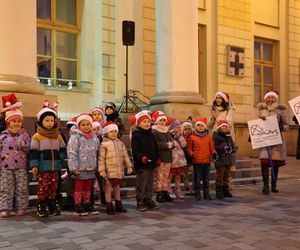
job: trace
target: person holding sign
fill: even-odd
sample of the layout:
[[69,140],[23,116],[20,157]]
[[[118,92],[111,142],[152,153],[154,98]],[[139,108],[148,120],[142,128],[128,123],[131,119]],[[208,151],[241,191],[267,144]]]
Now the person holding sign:
[[[260,148],[260,157],[262,176],[263,181],[263,185],[262,194],[269,194],[269,166],[272,170],[271,192],[277,193],[277,179],[280,166],[284,166],[286,159],[286,151],[285,144],[283,141],[281,144],[265,147]],[[272,89],[267,91],[264,97],[265,102],[257,104],[258,110],[258,117],[265,121],[267,116],[276,116],[279,126],[280,132],[287,131],[289,127],[286,112],[288,108],[284,105],[278,103],[279,98],[279,94],[276,90]]]

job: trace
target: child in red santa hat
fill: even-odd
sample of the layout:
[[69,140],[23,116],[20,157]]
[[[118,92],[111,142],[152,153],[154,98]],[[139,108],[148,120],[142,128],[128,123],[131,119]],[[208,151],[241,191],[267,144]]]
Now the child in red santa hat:
[[5,116],[6,130],[3,131],[0,136],[0,155],[1,159],[0,166],[0,212],[1,210],[0,217],[4,218],[9,216],[13,208],[14,199],[17,210],[17,215],[24,215],[27,207],[29,198],[27,165],[28,163],[27,154],[29,151],[31,139],[29,134],[25,130],[22,125],[23,121],[23,113],[18,109],[22,104],[15,98],[14,94],[10,94],[10,95],[2,97],[4,109],[5,109]]
[[[108,122],[103,126],[102,133],[104,136],[103,142],[100,146],[100,150],[98,162],[98,170],[101,176],[106,180],[105,187],[105,194],[107,210],[107,214],[111,215],[115,214],[115,211],[121,213],[126,213],[127,211],[123,206],[121,199],[120,191],[120,187],[124,173],[124,167],[127,166],[127,174],[132,174],[132,165],[127,152],[126,148],[124,144],[118,137],[118,126],[112,122]],[[112,201],[112,195],[111,197],[112,188],[114,189],[115,209]]]
[[91,114],[93,121],[99,122],[101,126],[102,127],[105,123],[106,122],[105,119],[104,113],[103,109],[99,107],[96,107],[91,110]]

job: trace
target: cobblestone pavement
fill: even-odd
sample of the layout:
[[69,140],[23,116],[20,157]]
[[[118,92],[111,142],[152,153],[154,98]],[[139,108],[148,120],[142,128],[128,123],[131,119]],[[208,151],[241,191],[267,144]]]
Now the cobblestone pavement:
[[233,199],[205,201],[196,202],[190,196],[183,201],[177,201],[172,204],[161,204],[159,210],[148,212],[136,212],[134,199],[128,199],[124,202],[129,211],[125,214],[110,216],[106,215],[103,210],[100,214],[86,217],[78,217],[69,212],[63,212],[62,216],[43,219],[37,218],[33,210],[22,219],[15,216],[0,220],[0,249],[118,249],[135,249],[139,250],[158,249],[166,250],[171,249],[274,249],[300,249],[300,179],[279,183],[280,193],[266,196],[260,194],[261,186],[243,186],[235,187]]

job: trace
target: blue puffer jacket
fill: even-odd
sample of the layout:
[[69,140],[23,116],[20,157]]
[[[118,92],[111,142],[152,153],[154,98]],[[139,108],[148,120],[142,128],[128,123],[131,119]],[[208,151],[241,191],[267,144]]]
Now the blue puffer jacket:
[[76,177],[79,179],[90,179],[95,177],[95,170],[97,170],[97,157],[100,143],[96,135],[94,135],[90,138],[86,138],[83,134],[79,129],[73,129],[70,137],[67,148],[68,162],[68,166],[70,171],[74,171],[76,169],[80,169],[80,175]]
[[29,154],[30,164],[30,168],[37,167],[39,172],[56,171],[61,171],[62,163],[66,156],[66,146],[61,135],[54,139],[49,138],[42,135],[36,132],[32,138],[30,150]]

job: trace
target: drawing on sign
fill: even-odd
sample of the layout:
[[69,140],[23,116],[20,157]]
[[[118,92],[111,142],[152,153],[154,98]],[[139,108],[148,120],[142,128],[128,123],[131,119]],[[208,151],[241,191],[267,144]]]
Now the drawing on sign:
[[296,115],[300,114],[300,102],[296,103],[294,105],[294,111]]
[[267,135],[269,134],[276,135],[280,133],[277,129],[272,130],[268,129],[270,130],[265,130],[261,127],[258,125],[252,125],[250,128],[251,135]]

